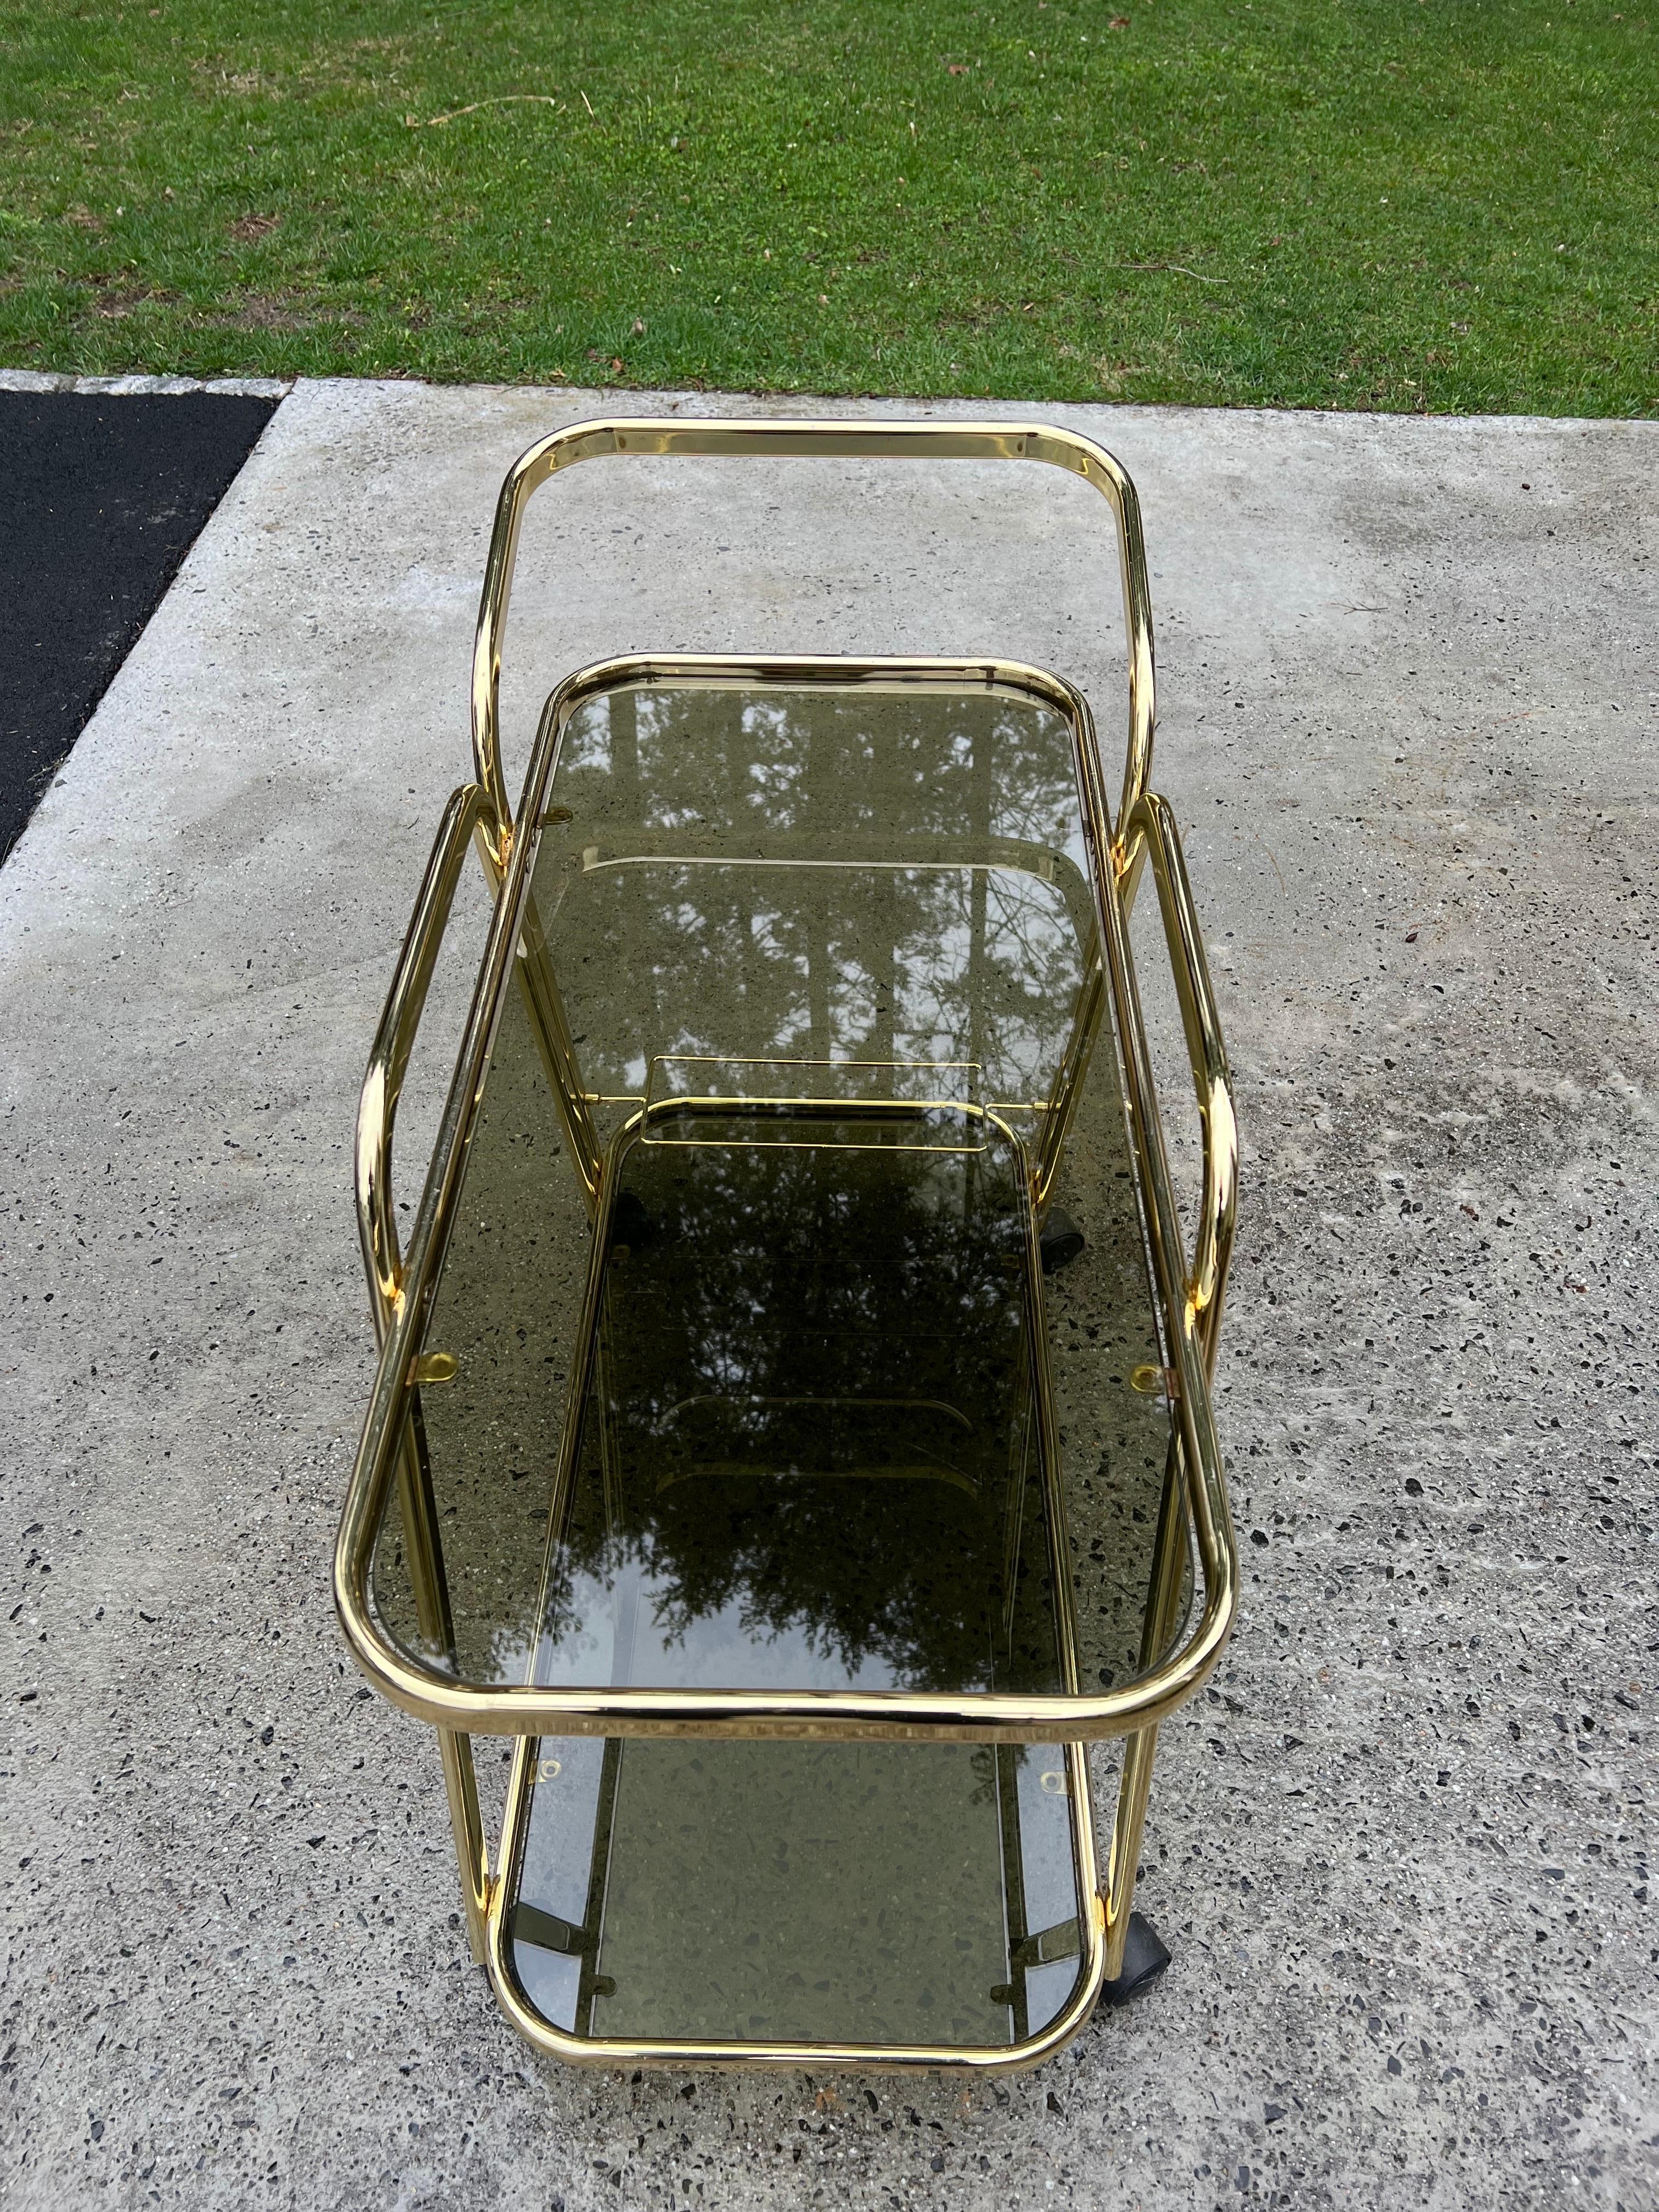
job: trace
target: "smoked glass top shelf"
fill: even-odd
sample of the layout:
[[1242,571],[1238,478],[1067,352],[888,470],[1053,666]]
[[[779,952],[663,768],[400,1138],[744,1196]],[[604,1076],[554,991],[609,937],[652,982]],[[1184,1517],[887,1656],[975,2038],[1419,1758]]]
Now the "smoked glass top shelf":
[[[455,1153],[456,1178],[442,1249],[430,1237],[404,1475],[382,1486],[368,1587],[378,1633],[417,1680],[457,1694],[477,1727],[534,1691],[576,1701],[555,1718],[627,1731],[614,1692],[662,1692],[689,1713],[729,1692],[749,1723],[760,1698],[842,1699],[828,1722],[855,1734],[905,1733],[910,1701],[932,1698],[1001,1738],[1053,1739],[1077,1699],[1140,1680],[1182,1640],[1191,1583],[1183,1523],[1178,1592],[1151,1625],[1153,1558],[1181,1452],[1175,1365],[1152,1283],[1080,780],[1081,702],[1051,680],[939,667],[848,682],[839,663],[783,671],[639,663],[549,714],[516,933]],[[422,1605],[402,1498],[411,1480],[422,1490],[443,1603]],[[1054,1206],[1084,1228],[1083,1255],[1045,1282],[1039,1233]]]

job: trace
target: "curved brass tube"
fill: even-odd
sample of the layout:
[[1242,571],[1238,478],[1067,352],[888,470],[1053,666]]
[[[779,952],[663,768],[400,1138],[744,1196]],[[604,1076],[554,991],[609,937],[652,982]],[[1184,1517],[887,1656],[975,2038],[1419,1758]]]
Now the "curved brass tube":
[[472,738],[477,777],[491,803],[495,823],[484,831],[501,865],[513,821],[500,750],[499,695],[502,641],[524,513],[535,489],[562,469],[603,455],[969,459],[1032,460],[1058,466],[1082,477],[1108,498],[1116,525],[1128,654],[1128,734],[1119,820],[1124,822],[1148,783],[1155,726],[1155,675],[1149,587],[1139,502],[1133,482],[1113,455],[1096,441],[1072,430],[1031,423],[648,417],[599,419],[568,425],[529,447],[509,471],[499,498],[478,617],[471,684]]
[[[1194,1354],[1206,1382],[1213,1374],[1237,1213],[1237,1138],[1231,1080],[1219,1022],[1176,826],[1166,801],[1146,792],[1122,818],[1115,854],[1117,909],[1125,929],[1143,859],[1151,858],[1196,1089],[1203,1143],[1203,1188],[1194,1258],[1187,1268],[1162,1153],[1152,1076],[1137,1008],[1126,1060],[1132,1092],[1139,1100],[1142,1143],[1149,1158],[1149,1229],[1162,1273],[1183,1294],[1176,1368]],[[1187,1437],[1170,1454],[1143,1659],[1150,1663],[1174,1623],[1188,1514],[1198,1534],[1208,1593],[1211,1557],[1221,1553],[1236,1590],[1237,1548],[1224,1492],[1200,1457],[1190,1481]],[[1126,1745],[1104,1893],[1109,1976],[1121,1971],[1158,1731],[1151,1726],[1132,1735]],[[1133,971],[1119,940],[1120,980],[1133,1003]]]
[[1238,1157],[1237,1123],[1230,1071],[1201,936],[1176,827],[1168,803],[1156,793],[1145,793],[1124,818],[1121,837],[1131,860],[1142,838],[1152,862],[1195,1084],[1203,1147],[1203,1191],[1194,1254],[1186,1291],[1209,1373],[1213,1374],[1224,1292],[1237,1218]]
[[384,1342],[402,1295],[403,1269],[391,1194],[392,1149],[397,1108],[441,939],[470,840],[490,814],[489,801],[479,784],[467,784],[453,792],[441,819],[371,1052],[359,1102],[356,1136],[356,1194],[359,1230],[378,1341]]
[[[487,795],[474,783],[453,793],[441,823],[375,1036],[360,1098],[356,1140],[356,1194],[361,1240],[377,1340],[384,1349],[404,1307],[404,1270],[392,1200],[391,1165],[397,1106],[468,843],[490,811]],[[411,1582],[422,1632],[440,1644],[453,1644],[453,1634],[438,1525],[412,1389],[394,1425],[396,1476]],[[473,1955],[483,1960],[491,1882],[470,1739],[465,1733],[440,1729],[441,1756]]]

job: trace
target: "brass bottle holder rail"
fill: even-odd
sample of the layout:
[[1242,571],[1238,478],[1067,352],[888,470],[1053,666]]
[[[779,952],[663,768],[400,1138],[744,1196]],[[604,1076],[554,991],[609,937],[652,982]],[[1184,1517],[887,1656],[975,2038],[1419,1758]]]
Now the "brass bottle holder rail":
[[[1209,1397],[1237,1206],[1237,1134],[1225,1053],[1177,832],[1168,804],[1148,789],[1154,716],[1151,621],[1138,507],[1130,479],[1104,449],[1074,434],[1030,425],[650,421],[576,424],[532,447],[508,473],[496,514],[474,653],[472,711],[477,780],[456,791],[440,827],[368,1063],[356,1127],[356,1206],[381,1358],[336,1546],[336,1601],[351,1652],[379,1693],[438,1729],[474,1955],[487,1960],[501,2003],[523,2032],[563,2057],[732,2063],[1032,2063],[1073,2034],[1121,1968],[1158,1726],[1208,1680],[1229,1635],[1237,1603],[1238,1562]],[[607,1199],[605,1154],[581,1079],[532,881],[538,840],[563,737],[580,711],[624,687],[884,696],[980,691],[1053,709],[1070,725],[1093,911],[1090,976],[1030,1164],[1030,1264],[1037,1289],[1036,1240],[1103,1007],[1110,1009],[1151,1276],[1164,1343],[1172,1426],[1139,1675],[1125,1684],[1084,1690],[1073,1663],[1060,1693],[555,1686],[536,1681],[474,1683],[401,1649],[378,1620],[369,1586],[375,1535],[395,1488],[422,1638],[453,1650],[453,1627],[421,1427],[419,1388],[442,1379],[442,1359],[424,1347],[505,995],[518,980],[601,1252]],[[585,2043],[550,2028],[523,2000],[507,1964],[504,1875],[491,1872],[473,1767],[473,1733],[520,1739],[501,1866],[520,1848],[527,1763],[544,1735],[1066,1745],[1076,1862],[1088,1869],[1091,1892],[1079,1905],[1079,1991],[1048,2032],[1013,2050],[674,2039]],[[1022,459],[1064,466],[1103,492],[1116,523],[1128,645],[1128,739],[1121,801],[1114,826],[1089,706],[1073,687],[1038,670],[1004,661],[629,656],[568,676],[547,700],[516,817],[508,806],[501,759],[498,702],[502,637],[523,512],[536,487],[576,460],[626,454]],[[495,902],[452,1086],[406,1255],[398,1237],[389,1182],[397,1107],[468,843],[478,846]],[[1203,1186],[1190,1261],[1170,1184],[1127,925],[1144,862],[1150,861],[1192,1067],[1202,1139]],[[1095,1894],[1085,1745],[1121,1737],[1125,1747],[1106,1878]],[[1170,1650],[1190,1545],[1203,1595],[1189,1633]],[[1064,1628],[1069,1583],[1055,1553],[1054,1591]]]

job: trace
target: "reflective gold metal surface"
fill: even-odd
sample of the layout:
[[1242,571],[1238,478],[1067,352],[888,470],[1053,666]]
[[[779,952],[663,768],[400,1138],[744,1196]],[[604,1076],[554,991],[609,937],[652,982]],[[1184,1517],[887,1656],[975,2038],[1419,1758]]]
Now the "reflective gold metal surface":
[[[642,419],[574,424],[533,446],[510,471],[499,501],[478,621],[471,703],[477,776],[446,809],[370,1058],[356,1127],[356,1207],[381,1358],[336,1544],[336,1602],[352,1654],[380,1694],[437,1727],[471,1941],[507,2015],[530,2041],[562,2059],[603,2063],[1001,2068],[1032,2064],[1063,2047],[1121,1969],[1159,1723],[1202,1686],[1218,1662],[1237,1608],[1238,1560],[1209,1397],[1237,1205],[1237,1141],[1230,1074],[1177,831],[1167,803],[1148,789],[1155,719],[1150,605],[1136,493],[1119,464],[1091,439],[1037,424]],[[544,1653],[516,1680],[469,1680],[458,1639],[422,1390],[437,1389],[432,1420],[470,1383],[465,1355],[427,1340],[461,1200],[507,999],[520,1005],[592,1231],[580,1340],[597,1361],[609,1269],[634,1263],[616,1212],[626,1149],[696,1146],[711,1128],[766,1146],[907,1148],[977,1175],[997,1146],[1019,1161],[1027,1188],[1018,1261],[1058,1674],[1052,1686],[701,1686],[696,1681],[562,1686],[540,1678]],[[987,1098],[979,1060],[656,1054],[617,1090],[585,1087],[535,871],[541,840],[575,826],[574,809],[549,797],[566,732],[592,702],[700,690],[750,696],[896,699],[978,694],[1050,708],[1070,729],[1087,874],[1037,843],[1010,838],[894,861],[872,851],[720,852],[720,868],[1003,869],[1064,893],[1084,966],[1065,1052],[1034,1089]],[[592,2007],[622,2003],[594,1934],[521,1894],[535,1803],[595,1737],[612,1773],[629,1742],[1048,1747],[1036,1785],[1065,1805],[1076,1907],[1030,1929],[1009,1905],[1006,1984],[988,1997],[1012,2008],[1007,2039],[601,2032]],[[548,698],[516,815],[505,789],[498,725],[501,652],[520,526],[535,489],[578,460],[624,456],[1026,459],[1067,469],[1105,495],[1116,525],[1128,649],[1128,741],[1115,822],[1088,705],[1072,686],[1038,670],[999,660],[627,656],[569,675]],[[1121,1354],[1115,1381],[1168,1418],[1168,1442],[1136,1672],[1084,1675],[1038,1237],[1077,1136],[1088,1077],[1105,1054],[1121,1088],[1138,1223],[1158,1314],[1146,1356]],[[495,905],[408,1255],[400,1248],[389,1182],[398,1104],[468,842],[477,844]],[[1152,871],[1194,1076],[1204,1176],[1190,1257],[1171,1187],[1127,923],[1143,866]],[[561,2027],[529,2000],[514,1960],[526,1928],[555,1960],[583,1947],[586,2032]],[[491,1875],[471,1751],[471,1731],[518,1737],[499,1866]],[[377,1539],[392,1498],[414,1640],[392,1635],[370,1587]],[[1105,1881],[1098,1880],[1085,1745],[1125,1739]],[[558,1480],[547,1520],[544,1589],[575,1468],[585,1382],[573,1374]],[[693,874],[712,860],[679,831],[633,835],[626,860]],[[1016,1986],[1025,1973],[1073,1970],[1076,1984],[1046,2025],[1030,2030]],[[867,1401],[907,1419],[961,1422],[952,1400],[920,1391]],[[765,1421],[817,1419],[811,1394],[763,1400]],[[898,1462],[898,1476],[932,1474],[971,1494],[972,1473]],[[600,841],[581,851],[586,877],[623,865]],[[599,1453],[606,1486],[618,1480],[610,1437]]]
[[556,472],[583,461],[607,456],[1026,460],[1056,466],[1081,477],[1108,499],[1116,526],[1128,652],[1128,732],[1120,817],[1126,818],[1150,779],[1156,712],[1151,602],[1138,496],[1121,464],[1096,441],[1063,428],[1031,423],[811,421],[649,417],[599,420],[569,425],[528,448],[508,473],[499,498],[480,609],[472,672],[472,729],[478,780],[491,802],[499,836],[512,822],[500,750],[499,693],[503,637],[524,514],[532,493]]

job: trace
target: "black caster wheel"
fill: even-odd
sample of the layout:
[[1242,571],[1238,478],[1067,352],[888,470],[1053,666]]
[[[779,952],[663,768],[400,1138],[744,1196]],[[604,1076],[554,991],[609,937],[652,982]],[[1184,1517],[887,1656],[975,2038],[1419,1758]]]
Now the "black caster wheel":
[[1170,1962],[1170,1954],[1148,1920],[1137,1911],[1131,1913],[1121,1970],[1117,1978],[1103,1983],[1099,2002],[1115,2009],[1127,2004],[1160,1977]]
[[1041,1266],[1045,1275],[1053,1275],[1080,1255],[1086,1243],[1082,1231],[1069,1214],[1058,1207],[1052,1207],[1040,1234]]

